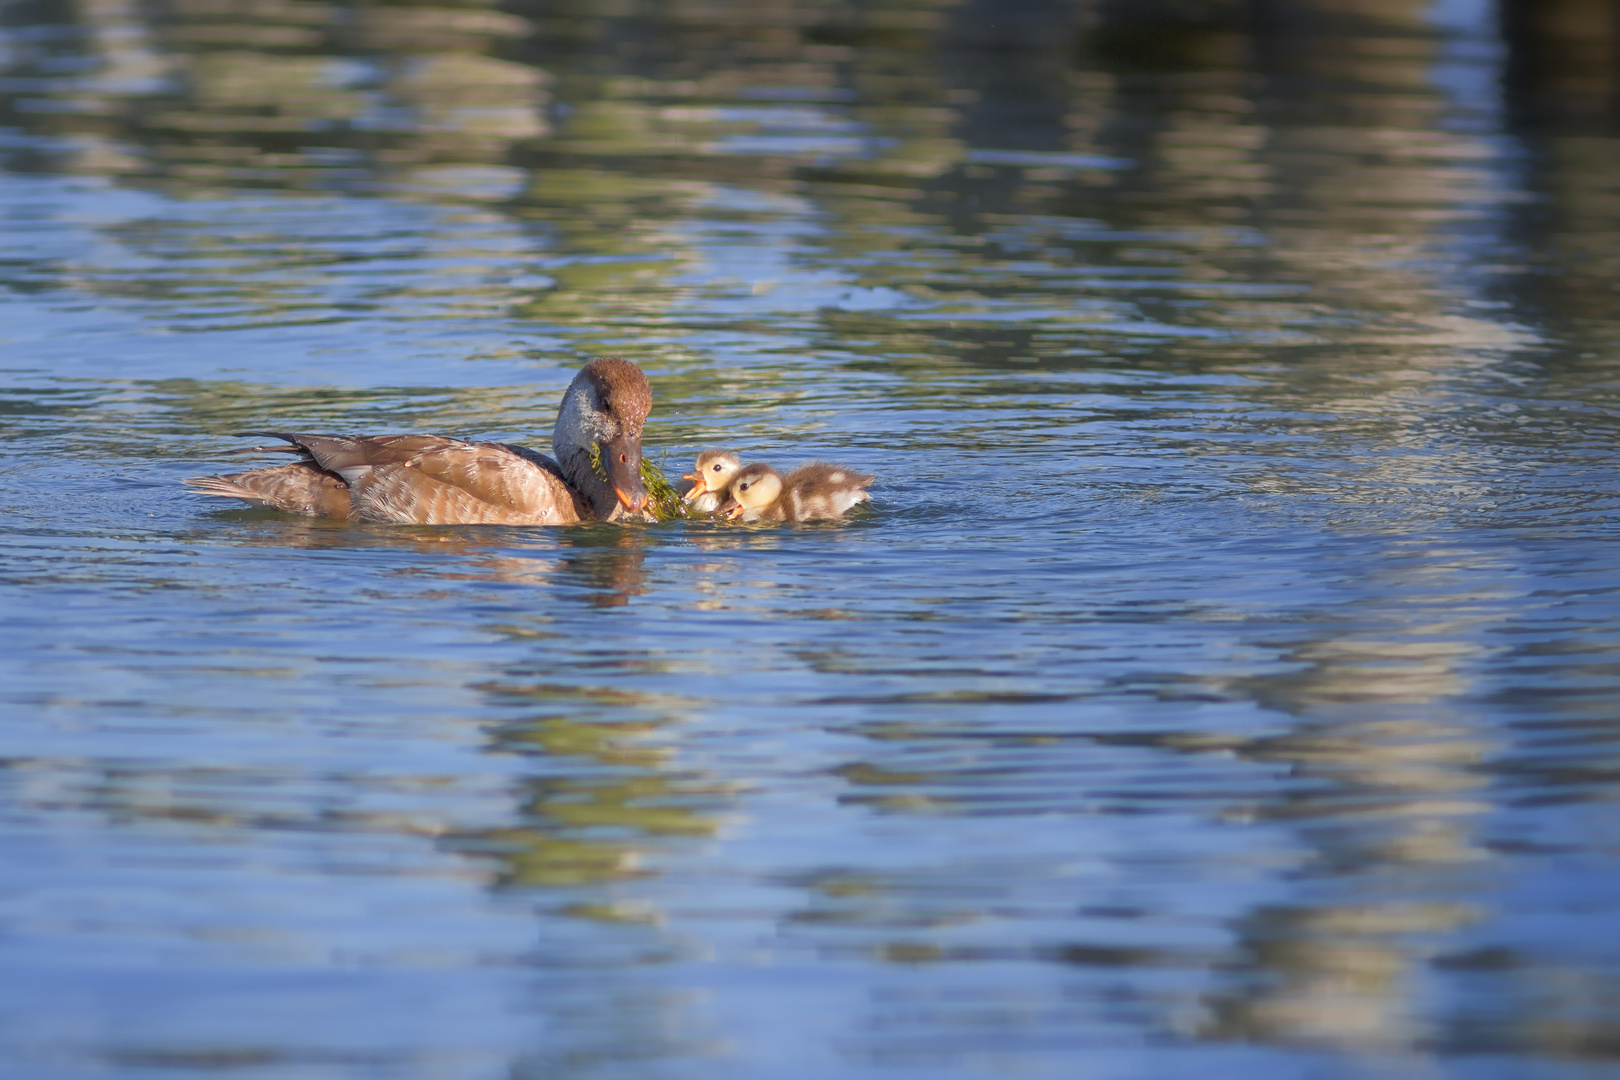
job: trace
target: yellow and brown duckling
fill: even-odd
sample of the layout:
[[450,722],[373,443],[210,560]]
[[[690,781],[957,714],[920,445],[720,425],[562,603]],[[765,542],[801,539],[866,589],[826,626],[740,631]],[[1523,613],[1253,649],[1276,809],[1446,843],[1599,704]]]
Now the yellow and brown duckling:
[[720,509],[729,518],[746,522],[796,522],[839,518],[854,506],[871,498],[865,489],[874,478],[837,465],[823,462],[811,462],[794,469],[784,477],[766,464],[751,464],[741,469],[732,481],[729,497]]
[[555,460],[528,447],[426,435],[341,436],[262,431],[291,445],[277,448],[301,455],[295,463],[225,475],[198,477],[185,481],[193,490],[209,495],[240,499],[296,514],[365,521],[422,524],[486,524],[531,525],[647,518],[648,496],[640,476],[642,430],[653,402],[645,373],[627,360],[603,357],[591,360],[573,379],[560,405],[552,436]]
[[682,498],[696,511],[704,513],[714,513],[726,499],[732,482],[742,467],[739,456],[733,452],[721,450],[705,450],[698,455],[693,473],[687,474],[682,478],[692,483]]

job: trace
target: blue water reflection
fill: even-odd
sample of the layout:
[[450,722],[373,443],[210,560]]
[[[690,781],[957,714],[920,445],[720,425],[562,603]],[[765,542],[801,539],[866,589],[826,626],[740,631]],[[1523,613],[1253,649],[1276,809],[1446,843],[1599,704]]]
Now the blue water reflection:
[[[14,3],[0,15],[0,843],[9,874],[0,901],[0,1056],[18,1076],[478,1076],[1356,1075],[1595,1076],[1615,1058],[1614,707],[1620,698],[1615,377],[1612,56],[1565,33],[1597,0],[1555,0],[1563,22],[1511,3],[1259,6],[1072,4],[456,7],[166,3],[154,9]],[[546,529],[354,527],[204,503],[178,481],[236,465],[244,429],[414,430],[545,443],[560,393],[585,356],[629,355],[653,380],[649,455],[672,473],[715,444],[785,465],[823,456],[878,475],[873,504],[840,523],[771,528],[701,522]]]

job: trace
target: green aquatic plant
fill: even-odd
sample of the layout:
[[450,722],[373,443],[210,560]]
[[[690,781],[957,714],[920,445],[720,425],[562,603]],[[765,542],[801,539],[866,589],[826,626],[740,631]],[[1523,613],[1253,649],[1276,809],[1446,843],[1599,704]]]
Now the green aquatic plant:
[[644,453],[641,460],[641,477],[649,499],[647,508],[659,522],[690,519],[692,515],[689,507],[680,494],[668,481],[659,465],[654,464]]

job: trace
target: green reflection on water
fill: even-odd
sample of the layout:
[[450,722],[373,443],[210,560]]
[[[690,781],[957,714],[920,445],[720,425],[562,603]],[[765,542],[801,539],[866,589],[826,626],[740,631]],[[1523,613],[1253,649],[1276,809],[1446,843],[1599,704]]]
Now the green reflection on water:
[[[488,321],[587,351],[633,351],[653,368],[666,439],[911,452],[896,499],[955,508],[970,483],[1004,482],[1016,509],[1060,502],[1084,465],[1193,461],[1207,472],[1097,481],[1108,492],[1286,517],[1340,536],[1415,536],[1414,571],[1363,582],[1365,615],[1298,604],[1250,641],[1245,612],[1167,601],[1122,612],[1019,609],[1020,624],[1104,622],[1136,632],[1206,622],[1273,656],[1266,675],[1139,672],[1051,693],[936,687],[949,658],[884,673],[903,684],[816,703],[887,715],[839,730],[863,742],[824,772],[844,784],[838,805],[886,821],[1196,811],[1235,830],[1290,823],[1305,853],[1275,880],[1313,901],[1249,904],[1220,949],[1159,950],[1007,931],[1014,944],[978,945],[945,936],[997,909],[962,897],[978,866],[897,872],[881,864],[800,877],[795,927],[899,929],[860,954],[912,966],[1028,959],[1073,968],[1190,966],[1224,975],[1185,1030],[1203,1037],[1379,1050],[1445,1044],[1598,1057],[1612,1052],[1612,1023],[1583,1011],[1578,971],[1468,953],[1440,971],[1505,967],[1528,989],[1523,1013],[1488,1036],[1421,998],[1425,956],[1482,917],[1462,872],[1495,857],[1476,835],[1495,802],[1478,770],[1500,747],[1470,729],[1503,599],[1476,583],[1515,569],[1429,545],[1424,529],[1534,503],[1496,480],[1511,454],[1607,453],[1612,443],[1616,144],[1609,130],[1548,125],[1529,180],[1508,177],[1497,121],[1447,98],[1434,73],[1450,61],[1423,4],[1303,5],[1273,23],[1234,3],[1179,21],[1152,5],[1076,4],[994,33],[1000,53],[963,47],[984,7],[944,5],[556,8],[174,4],[148,12],[96,5],[52,13],[58,45],[13,44],[5,121],[50,144],[33,166],[104,176],[242,208],[245,187],[299,194],[310,219],[130,221],[93,227],[116,250],[22,266],[9,283],[157,310],[165,327],[207,334],[380,318],[429,330]],[[545,763],[515,785],[517,809],[467,828],[428,815],[307,817],[211,792],[212,773],[124,767],[86,781],[86,803],[127,819],[237,830],[352,822],[444,840],[505,887],[566,890],[647,878],[678,843],[717,836],[737,779],[688,771],[659,739],[702,701],[571,682],[531,669],[475,685],[499,709],[541,710],[495,728],[486,750]],[[548,426],[561,363],[505,340],[487,353],[544,358],[533,387],[358,389],[207,378],[30,390],[5,406],[5,434],[108,460],[172,458],[174,439],[288,419],[464,432]],[[443,552],[459,561],[400,572],[458,582],[558,590],[600,615],[657,590],[634,535],[583,531],[544,556],[489,551],[462,535],[286,527],[274,544]],[[819,618],[870,615],[879,600],[826,598],[723,561],[743,541],[697,536],[719,568],[696,587],[692,610]],[[1062,707],[1121,701],[1252,706],[1289,727],[1273,737],[1219,727],[1116,734],[1063,728]],[[373,191],[433,211],[390,248],[391,221],[346,234],[312,194]],[[1613,72],[1581,62],[1578,80],[1544,77],[1534,95],[1613,100]],[[982,1033],[997,1026],[936,1004],[877,1029]],[[861,645],[790,653],[819,676],[872,674]],[[658,922],[658,906],[589,900],[568,909],[607,922]],[[1243,787],[1213,764],[1230,760],[1285,772],[1296,783]],[[548,641],[544,612],[495,626],[504,640]],[[956,594],[905,618],[941,622],[982,597]],[[119,426],[131,398],[161,403],[160,418]],[[1516,237],[1531,202],[1549,222],[1533,241]],[[1091,772],[1136,753],[1129,783]],[[1430,609],[1486,611],[1481,620],[1411,617]],[[251,681],[291,670],[262,664],[237,671]],[[960,514],[949,541],[987,527]],[[1602,718],[1603,700],[1559,706]],[[792,548],[775,536],[746,550]]]

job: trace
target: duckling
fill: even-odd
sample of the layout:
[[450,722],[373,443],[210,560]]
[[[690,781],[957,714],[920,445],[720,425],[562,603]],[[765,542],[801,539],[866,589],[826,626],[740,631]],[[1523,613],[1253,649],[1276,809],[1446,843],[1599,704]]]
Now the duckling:
[[591,359],[572,381],[561,402],[553,433],[555,460],[527,447],[426,435],[339,436],[270,432],[303,458],[296,463],[220,476],[193,477],[185,483],[202,494],[247,500],[291,513],[361,521],[427,524],[489,524],[532,525],[647,518],[648,497],[640,476],[642,430],[652,404],[649,382],[637,365],[617,357]]
[[838,518],[854,506],[871,498],[864,488],[874,480],[873,476],[856,473],[841,466],[822,462],[811,462],[796,468],[783,477],[767,464],[752,464],[743,468],[733,480],[730,491],[731,496],[721,508],[728,518],[745,521],[792,522]]
[[683,498],[694,510],[704,513],[714,513],[727,496],[731,483],[741,468],[740,458],[734,452],[718,450],[705,450],[698,455],[693,473],[687,474],[682,478],[691,482],[691,487],[683,494]]

